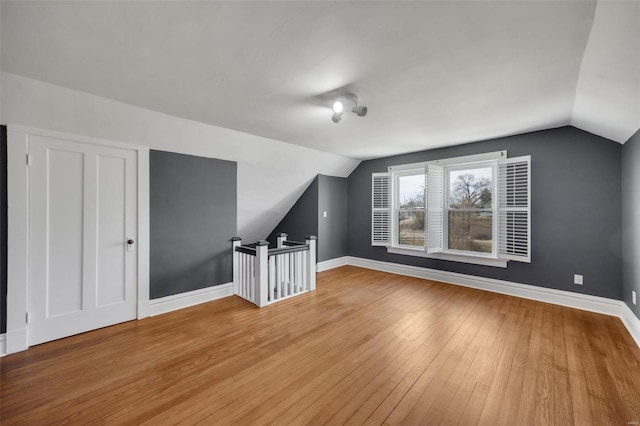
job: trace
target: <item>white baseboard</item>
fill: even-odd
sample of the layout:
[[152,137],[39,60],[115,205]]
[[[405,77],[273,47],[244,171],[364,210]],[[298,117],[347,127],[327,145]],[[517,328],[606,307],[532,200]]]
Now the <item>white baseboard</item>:
[[233,295],[233,282],[223,284],[179,294],[151,300],[149,302],[149,315],[153,316],[162,314],[203,303],[226,297]]
[[605,314],[619,316],[621,301],[541,287],[488,278],[426,268],[379,261],[354,257],[349,257],[349,264],[355,266],[403,275],[426,279],[494,292],[524,298],[565,306]]
[[335,268],[348,265],[348,256],[336,258],[321,262],[318,262],[316,268],[317,272],[321,272]]
[[621,314],[620,317],[623,323],[635,341],[640,348],[640,319],[634,314],[626,303],[622,302]]
[[640,320],[623,301],[524,284],[439,270],[399,264],[349,256],[344,259],[343,264],[402,275],[426,279],[494,292],[588,311],[603,314],[619,317],[640,348]]
[[2,334],[0,334],[0,357],[2,357],[6,355],[6,334],[4,333]]

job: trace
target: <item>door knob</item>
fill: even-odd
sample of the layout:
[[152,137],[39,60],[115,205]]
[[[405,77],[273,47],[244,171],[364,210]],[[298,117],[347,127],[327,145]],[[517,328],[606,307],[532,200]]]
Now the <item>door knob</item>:
[[131,245],[134,244],[134,240],[132,239],[128,239],[127,242],[127,244]]

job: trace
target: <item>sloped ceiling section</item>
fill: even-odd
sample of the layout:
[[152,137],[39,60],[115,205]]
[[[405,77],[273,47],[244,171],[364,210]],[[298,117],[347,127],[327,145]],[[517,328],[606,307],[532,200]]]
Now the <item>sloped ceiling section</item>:
[[594,22],[584,56],[577,85],[575,104],[572,117],[571,124],[589,132],[623,143],[633,136],[640,127],[640,1],[614,2],[604,1],[597,4]]
[[[358,159],[372,158],[572,124],[621,143],[632,127],[630,100],[638,91],[631,52],[640,50],[638,35],[631,30],[635,1],[419,1],[348,2],[318,1],[282,2],[2,2],[2,66],[5,71],[177,116]],[[349,114],[337,125],[332,123],[330,104],[325,95],[341,88],[353,91],[370,110],[366,119]]]
[[155,149],[234,161],[238,163],[237,175],[238,195],[238,233],[246,242],[264,238],[278,223],[318,173],[346,177],[358,165],[358,161],[332,154],[184,119],[39,81],[7,73],[2,73],[2,118],[7,123],[16,124],[143,145]]

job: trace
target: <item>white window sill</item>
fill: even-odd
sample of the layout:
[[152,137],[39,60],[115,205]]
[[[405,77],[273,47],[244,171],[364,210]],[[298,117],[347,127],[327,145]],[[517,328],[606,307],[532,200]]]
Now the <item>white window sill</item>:
[[427,253],[422,249],[412,249],[392,247],[387,247],[387,253],[419,257],[450,261],[473,264],[485,266],[490,266],[494,267],[507,268],[508,261],[509,260],[477,256],[465,255],[459,255],[447,253]]

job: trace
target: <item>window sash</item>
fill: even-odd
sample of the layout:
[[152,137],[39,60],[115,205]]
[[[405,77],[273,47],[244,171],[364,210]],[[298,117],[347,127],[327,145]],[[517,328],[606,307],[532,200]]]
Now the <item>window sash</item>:
[[[443,253],[447,253],[461,255],[488,257],[498,259],[498,253],[497,245],[498,237],[498,221],[496,196],[497,190],[497,174],[498,167],[497,160],[473,162],[463,164],[456,164],[444,167],[444,178],[443,199],[444,203],[443,220]],[[478,251],[453,249],[449,247],[449,233],[450,229],[449,218],[449,212],[465,212],[463,211],[476,212],[492,212],[492,227],[491,252],[482,252]],[[491,208],[464,209],[450,208],[450,171],[456,171],[478,169],[481,168],[491,168]]]
[[[391,173],[392,185],[392,203],[391,207],[392,213],[391,242],[391,246],[394,247],[413,250],[424,250],[421,247],[412,245],[402,244],[400,243],[399,220],[399,213],[404,212],[424,212],[426,207],[418,207],[404,208],[400,207],[400,194],[399,183],[401,177],[424,175],[424,168],[415,168],[398,170]],[[426,230],[426,216],[425,218],[425,232]],[[426,195],[426,188],[425,190],[425,197]]]

